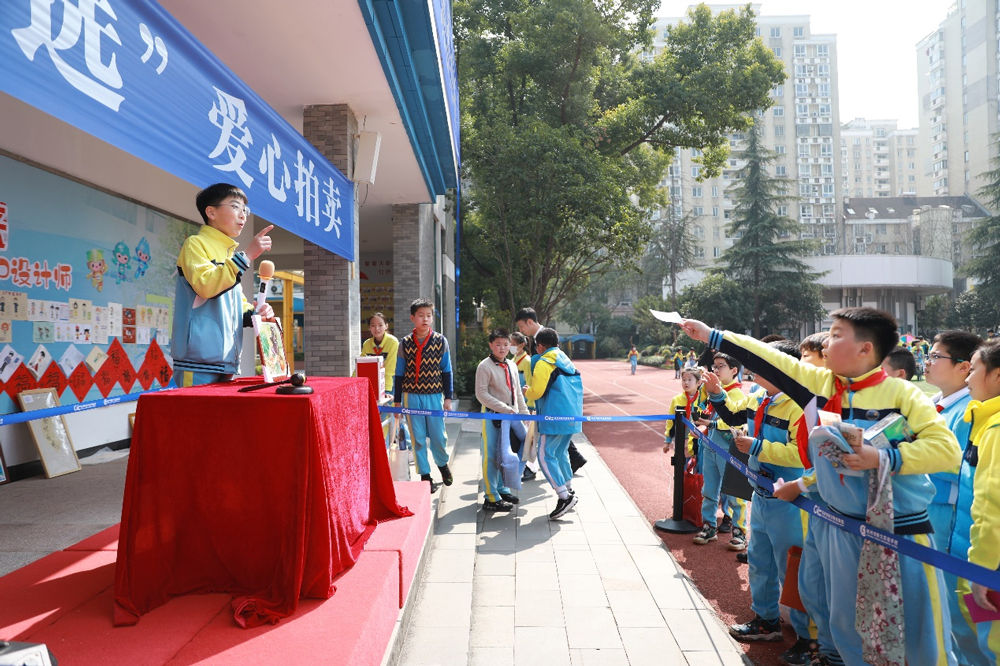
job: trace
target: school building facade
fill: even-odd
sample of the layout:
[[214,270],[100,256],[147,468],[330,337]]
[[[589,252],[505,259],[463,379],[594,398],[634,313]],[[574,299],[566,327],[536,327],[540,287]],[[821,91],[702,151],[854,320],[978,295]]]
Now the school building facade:
[[[176,259],[181,243],[201,226],[194,195],[212,182],[230,182],[245,189],[253,215],[239,239],[242,247],[271,223],[274,248],[267,255],[279,270],[301,277],[304,360],[296,365],[311,375],[348,375],[367,329],[362,320],[373,311],[384,311],[398,337],[410,332],[408,303],[419,296],[433,299],[439,312],[436,327],[454,342],[456,323],[459,127],[457,80],[449,0],[409,3],[374,0],[334,3],[312,0],[277,3],[182,0],[142,3],[108,0],[83,6],[69,1],[14,0],[0,9],[0,205],[0,363],[0,415],[19,411],[19,392],[51,387],[63,405],[132,394],[170,384],[170,330]],[[76,451],[128,442],[134,402],[70,413],[66,418]],[[24,423],[0,427],[0,453],[15,477],[40,473],[37,451]],[[244,342],[243,374],[254,373],[254,356],[249,339]],[[241,285],[249,297],[254,290],[254,275],[247,273]]]

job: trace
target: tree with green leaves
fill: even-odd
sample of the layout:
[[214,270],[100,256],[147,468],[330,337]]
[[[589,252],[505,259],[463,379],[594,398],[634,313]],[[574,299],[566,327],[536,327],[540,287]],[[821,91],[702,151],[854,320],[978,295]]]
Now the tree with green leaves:
[[746,163],[736,174],[737,181],[731,188],[735,206],[727,233],[737,240],[722,254],[719,271],[742,286],[750,303],[751,316],[748,322],[754,336],[760,338],[765,331],[775,332],[783,328],[797,328],[800,324],[821,319],[824,313],[821,302],[822,290],[817,281],[820,274],[813,272],[801,258],[814,251],[814,242],[795,239],[801,231],[801,225],[793,219],[778,214],[776,207],[787,204],[792,200],[787,194],[788,180],[770,175],[769,168],[777,156],[762,144],[759,125],[755,124],[747,134],[746,145],[740,156]]
[[745,330],[752,315],[751,300],[745,286],[720,274],[709,274],[698,283],[685,288],[681,294],[680,312],[686,317],[701,320],[716,328],[741,332]]
[[664,283],[669,285],[671,309],[676,310],[678,301],[677,283],[678,277],[682,272],[696,266],[698,242],[693,233],[694,218],[688,215],[680,218],[671,217],[656,224],[653,233],[642,261],[642,270],[643,282],[646,287],[644,295],[653,293],[661,295]]
[[750,112],[770,105],[769,90],[785,79],[782,64],[755,34],[755,21],[750,7],[715,14],[704,4],[691,10],[685,22],[670,28],[666,49],[649,63],[633,55],[650,47],[652,18],[660,0],[455,0],[454,5],[456,53],[463,106],[463,177],[468,186],[463,198],[463,265],[492,283],[500,309],[514,311],[525,305],[533,306],[545,322],[560,304],[575,296],[593,279],[614,267],[636,271],[653,230],[644,212],[667,203],[658,183],[676,147],[700,147],[705,175],[717,174],[728,153],[728,134],[746,129]]
[[[984,310],[984,317],[992,320],[991,327],[1000,322],[1000,214],[994,214],[975,222],[967,234],[973,250],[973,258],[963,265],[962,270],[965,275],[976,280],[975,290]],[[988,183],[980,189],[979,194],[986,202],[986,208],[991,211],[1000,211],[1000,159],[994,159],[994,169],[982,175]]]

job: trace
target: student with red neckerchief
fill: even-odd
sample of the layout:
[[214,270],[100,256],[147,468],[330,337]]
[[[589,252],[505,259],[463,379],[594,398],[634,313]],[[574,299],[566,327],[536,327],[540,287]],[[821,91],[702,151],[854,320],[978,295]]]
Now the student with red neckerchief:
[[[923,391],[909,382],[888,377],[879,365],[898,342],[898,326],[892,314],[872,308],[850,307],[831,312],[833,323],[824,346],[826,368],[808,366],[750,337],[712,329],[700,321],[686,320],[680,325],[688,335],[737,358],[799,404],[808,415],[818,408],[840,415],[843,421],[866,429],[890,413],[904,416],[916,438],[880,450],[866,442],[846,455],[822,438],[810,438],[808,453],[815,475],[775,491],[775,496],[790,501],[804,488],[815,486],[830,512],[869,522],[879,517],[871,512],[871,489],[880,488],[878,497],[889,497],[892,511],[891,531],[901,538],[931,547],[928,507],[934,496],[934,488],[926,475],[955,468],[962,458],[958,442]],[[942,572],[909,557],[899,557],[897,568],[890,553],[864,546],[862,537],[820,520],[814,528],[826,588],[832,639],[840,659],[847,665],[870,663],[878,654],[899,656],[903,652],[909,666],[953,664],[951,622]],[[873,582],[885,581],[893,577],[893,588],[882,586],[881,595],[859,595],[859,589],[874,590]],[[860,566],[874,553],[885,561],[879,572]],[[900,638],[893,634],[905,617],[905,634]],[[870,617],[877,608],[886,622],[876,622]],[[880,515],[888,513],[879,505]]]

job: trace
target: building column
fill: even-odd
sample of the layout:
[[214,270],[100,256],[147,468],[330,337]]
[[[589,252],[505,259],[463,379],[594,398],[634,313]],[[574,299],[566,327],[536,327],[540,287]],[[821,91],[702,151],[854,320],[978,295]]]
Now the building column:
[[[353,361],[360,353],[360,284],[357,263],[348,261],[306,240],[303,251],[304,278],[305,368],[307,373],[322,376],[349,376],[353,369]],[[353,170],[357,147],[358,122],[354,113],[347,104],[305,106],[303,114],[303,136],[349,179],[353,181]],[[350,220],[353,226],[355,258],[359,253],[359,209],[354,185],[351,192]]]
[[393,236],[393,253],[394,335],[399,338],[409,334],[413,329],[409,309],[413,300],[420,298],[434,299],[434,270],[435,262],[433,233],[435,229],[431,206],[424,204],[394,204],[392,208]]

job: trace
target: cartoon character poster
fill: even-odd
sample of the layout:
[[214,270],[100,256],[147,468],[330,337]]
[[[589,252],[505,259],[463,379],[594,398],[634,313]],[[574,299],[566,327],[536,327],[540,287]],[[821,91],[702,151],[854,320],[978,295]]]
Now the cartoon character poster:
[[[199,225],[181,220],[0,155],[0,352],[0,414],[18,411],[9,391],[10,382],[43,378],[56,371],[67,380],[59,390],[63,405],[142,389],[134,378],[154,340],[165,348],[159,354],[169,356],[169,338],[158,331],[162,305],[172,304],[176,277],[176,258],[185,239],[198,231]],[[105,354],[117,344],[121,361],[106,373],[111,382],[98,385],[84,355],[97,348]],[[138,308],[144,308],[145,331],[137,335],[136,318]],[[171,375],[168,363],[167,371],[155,373],[156,382]]]

